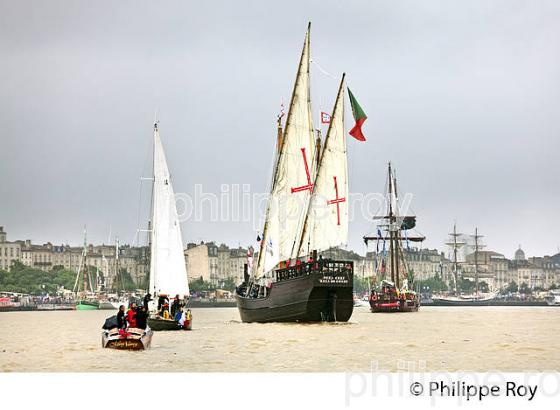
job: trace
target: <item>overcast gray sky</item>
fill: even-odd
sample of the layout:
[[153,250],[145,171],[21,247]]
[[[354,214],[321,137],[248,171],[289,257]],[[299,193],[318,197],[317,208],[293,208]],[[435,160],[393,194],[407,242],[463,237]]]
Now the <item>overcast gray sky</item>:
[[[153,115],[157,109],[176,192],[193,193],[197,183],[207,192],[219,192],[221,184],[250,184],[254,192],[266,191],[275,139],[275,119],[281,99],[289,100],[307,21],[312,21],[312,56],[324,70],[338,77],[345,70],[350,86],[369,117],[364,128],[368,141],[363,143],[348,139],[351,192],[378,192],[383,189],[387,160],[395,163],[401,192],[414,193],[412,208],[418,216],[418,229],[428,237],[425,246],[443,248],[444,240],[456,219],[460,230],[469,232],[478,226],[490,248],[511,256],[520,243],[528,255],[555,254],[560,243],[560,181],[557,161],[560,150],[560,3],[556,1],[394,1],[176,1],[0,1],[0,225],[4,225],[11,239],[79,243],[84,223],[93,242],[107,242],[108,230],[130,243],[137,228],[140,175],[148,175]],[[214,240],[235,246],[249,244],[255,239],[252,223],[210,222],[207,214],[203,220],[183,222],[184,241]],[[330,110],[338,83],[312,66],[315,109]],[[363,253],[362,235],[371,231],[371,223],[360,216],[350,224],[350,247]]]

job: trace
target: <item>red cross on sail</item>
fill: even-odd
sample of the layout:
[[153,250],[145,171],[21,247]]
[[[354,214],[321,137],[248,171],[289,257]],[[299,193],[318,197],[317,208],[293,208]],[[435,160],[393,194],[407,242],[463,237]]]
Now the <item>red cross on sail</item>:
[[337,177],[333,175],[334,183],[335,195],[335,199],[330,200],[326,200],[328,205],[336,204],[337,210],[337,225],[340,225],[340,203],[345,202],[346,198],[345,197],[339,198],[338,186],[337,181]]
[[308,184],[298,187],[292,187],[291,190],[292,195],[294,193],[303,191],[308,190],[311,192],[313,187],[313,182],[312,184],[311,180],[306,154],[305,148],[301,148],[304,164],[307,180]]

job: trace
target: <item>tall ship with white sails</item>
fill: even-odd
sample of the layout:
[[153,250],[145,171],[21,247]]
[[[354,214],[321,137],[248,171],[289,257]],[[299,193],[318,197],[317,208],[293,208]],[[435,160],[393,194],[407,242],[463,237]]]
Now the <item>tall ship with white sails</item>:
[[436,294],[432,295],[432,305],[437,306],[484,306],[491,305],[498,294],[497,292],[481,292],[479,284],[479,265],[478,258],[480,249],[484,246],[479,242],[483,236],[478,233],[478,228],[475,228],[475,233],[472,237],[474,244],[472,245],[474,252],[474,292],[468,293],[462,293],[459,284],[465,279],[459,276],[458,271],[459,264],[457,260],[457,249],[467,243],[456,240],[463,234],[458,234],[454,225],[454,232],[450,234],[451,240],[449,245],[453,247],[454,257],[454,267],[455,289],[451,294]]
[[149,312],[148,325],[154,330],[177,330],[182,328],[173,318],[166,319],[159,315],[157,301],[159,296],[165,296],[172,298],[177,295],[186,303],[189,296],[188,280],[185,263],[181,230],[176,205],[175,196],[171,181],[169,169],[160,136],[157,120],[154,124],[153,137],[153,182],[151,204],[151,220],[149,229],[150,251],[149,292],[153,299],[149,304]]
[[319,253],[334,247],[345,245],[348,237],[348,188],[347,155],[344,116],[345,80],[342,76],[328,130],[322,148],[320,137],[315,141],[312,117],[310,85],[310,25],[305,38],[289,109],[283,131],[280,116],[278,146],[270,195],[256,264],[236,291],[236,299],[242,322],[311,321],[348,321],[353,311],[353,262],[325,259]]

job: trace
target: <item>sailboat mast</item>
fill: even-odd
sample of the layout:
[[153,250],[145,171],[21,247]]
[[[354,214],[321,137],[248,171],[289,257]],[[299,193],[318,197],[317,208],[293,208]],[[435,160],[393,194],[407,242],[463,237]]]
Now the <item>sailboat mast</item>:
[[[400,244],[400,226],[396,225],[395,228],[395,232],[394,236],[395,240],[395,246],[396,250],[395,255],[395,276],[396,282],[395,284],[398,289],[400,286],[400,279],[399,258]],[[394,199],[398,200],[396,177],[393,170],[391,177],[393,183]],[[397,219],[395,215],[395,224],[397,224]],[[391,201],[393,198],[391,196]]]
[[148,256],[147,260],[148,272],[148,291],[155,299],[155,284],[153,290],[151,285],[155,283],[155,269],[151,269],[152,265],[152,259],[155,253],[152,250],[152,245],[154,242],[154,231],[153,227],[154,213],[155,180],[156,176],[155,174],[156,150],[156,134],[158,130],[158,121],[154,119],[153,140],[152,171],[152,190],[150,208],[150,219],[148,222]]
[[[115,275],[116,289],[118,294],[119,290],[123,290],[124,292],[124,284],[122,278],[120,274],[119,251],[119,240],[117,236],[115,239]],[[120,286],[119,284],[120,281]]]
[[87,247],[87,232],[85,228],[84,229],[84,235],[83,256],[83,269],[82,273],[83,277],[83,289],[84,295],[87,291],[88,275],[87,252],[88,254]]
[[476,294],[478,297],[479,291],[479,287],[478,260],[478,239],[479,237],[477,228],[475,228],[475,234],[474,238],[475,242],[475,284]]
[[454,285],[455,293],[457,296],[460,292],[459,275],[459,271],[458,250],[463,246],[467,244],[465,242],[461,242],[457,239],[463,234],[457,232],[456,223],[454,223],[453,230],[448,236],[452,239],[445,243],[452,248],[453,256],[452,258],[453,268],[452,272],[454,277]]
[[282,116],[283,115],[278,115],[277,122],[277,139],[276,152],[276,156],[277,158],[281,150],[283,139],[282,117]]
[[[321,131],[322,130],[318,129],[316,131],[316,140],[315,144],[316,154],[316,159],[315,157],[316,164],[319,164],[320,163],[321,153]],[[319,167],[317,165],[317,175],[318,173],[318,169]]]
[[455,288],[455,292],[457,296],[459,294],[458,287],[459,287],[458,282],[458,250],[457,237],[458,235],[456,229],[456,224],[454,223],[453,233],[454,247],[454,266]]

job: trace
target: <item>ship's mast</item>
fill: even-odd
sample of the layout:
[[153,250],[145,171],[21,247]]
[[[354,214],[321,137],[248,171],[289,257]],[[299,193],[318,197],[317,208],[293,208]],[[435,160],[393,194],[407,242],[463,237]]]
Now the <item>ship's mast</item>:
[[478,268],[478,249],[479,251],[478,239],[479,237],[477,228],[475,228],[475,234],[474,236],[475,244],[475,287],[476,294],[478,297],[479,291],[479,284],[478,279],[479,281]]
[[457,234],[456,225],[454,222],[453,232],[448,234],[451,238],[450,242],[446,243],[447,245],[452,247],[453,251],[453,263],[454,267],[453,271],[455,284],[455,294],[458,295],[459,293],[459,279],[458,270],[459,272],[458,265],[458,252],[459,248],[466,244],[463,242],[458,242],[458,238],[464,234],[458,233]]
[[389,161],[388,168],[388,182],[389,204],[389,224],[388,224],[390,240],[391,269],[391,280],[398,288],[398,272],[395,276],[395,267],[398,262],[397,261],[395,249],[394,220],[395,220],[393,212],[393,183],[391,167],[391,163]]
[[154,256],[152,252],[152,245],[154,241],[154,232],[153,228],[154,214],[154,206],[155,184],[155,177],[156,155],[156,145],[155,134],[158,129],[158,121],[156,117],[154,120],[154,137],[153,141],[152,164],[152,187],[150,207],[150,218],[148,221],[148,227],[147,231],[148,239],[148,255],[147,259],[148,275],[148,293],[151,293],[153,298],[155,299],[156,289],[151,289],[150,283],[155,283],[155,274],[156,276],[155,268],[152,273],[152,257]]
[[89,276],[88,269],[87,256],[88,252],[87,245],[87,231],[85,227],[84,229],[84,234],[83,255],[83,269],[82,273],[83,277],[83,287],[84,297],[87,292],[88,282],[88,274]]
[[282,147],[283,137],[282,119],[283,115],[281,114],[282,115],[278,115],[277,122],[277,137],[276,154],[277,158],[280,153],[281,147]]
[[475,228],[475,233],[472,237],[474,238],[474,250],[475,282],[475,291],[477,296],[479,293],[479,267],[478,256],[480,249],[484,247],[479,240],[484,236],[478,234],[478,228]]
[[[397,190],[396,177],[390,161],[388,164],[388,199],[387,214],[383,216],[375,216],[374,219],[384,219],[389,223],[380,225],[389,232],[389,245],[391,281],[395,284],[396,287],[400,287],[399,266],[401,263],[406,271],[408,268],[404,252],[400,245],[402,240],[414,242],[422,242],[426,238],[423,236],[409,236],[403,237],[401,234],[403,221],[416,218],[413,216],[399,216],[397,203],[394,204],[394,200],[398,201]],[[368,240],[385,241],[386,237],[378,233],[376,236],[364,236],[363,238],[367,246]]]
[[457,239],[456,224],[454,224],[453,231],[453,238],[454,244],[453,242],[454,260],[454,269],[455,285],[455,290],[457,295],[458,293],[458,273],[457,246]]
[[[398,197],[396,175],[394,169],[390,174],[390,178],[392,179],[394,196],[396,202],[394,207],[396,208],[393,212],[395,215],[394,221],[395,221],[394,233],[395,247],[396,250],[395,255],[395,272],[396,284],[397,288],[400,288],[400,274],[399,276],[400,268],[399,254],[400,248],[400,227],[397,222],[398,210]],[[391,201],[393,198],[391,196]],[[403,259],[404,261],[404,254]]]
[[[118,294],[119,290],[123,290],[124,292],[124,284],[122,278],[120,274],[119,251],[119,240],[117,236],[115,239],[115,274],[116,290]],[[120,281],[120,285],[119,287],[119,283]]]

